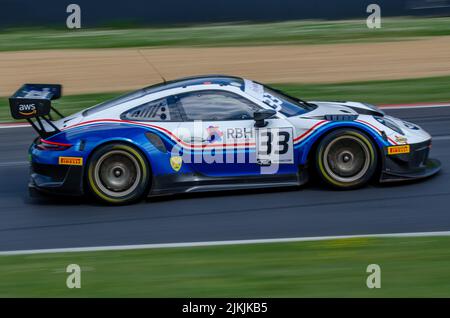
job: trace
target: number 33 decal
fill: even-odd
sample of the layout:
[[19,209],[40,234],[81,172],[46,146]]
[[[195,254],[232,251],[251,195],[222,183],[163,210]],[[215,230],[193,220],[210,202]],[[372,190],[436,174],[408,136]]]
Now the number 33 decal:
[[257,160],[263,162],[277,163],[282,164],[284,163],[289,164],[293,164],[293,129],[288,127],[286,128],[266,128],[257,130]]

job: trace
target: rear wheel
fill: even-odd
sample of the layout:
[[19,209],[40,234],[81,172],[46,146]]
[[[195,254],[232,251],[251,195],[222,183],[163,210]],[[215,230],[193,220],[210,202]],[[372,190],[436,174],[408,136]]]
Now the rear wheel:
[[88,185],[93,195],[102,201],[112,204],[126,204],[139,200],[146,192],[149,180],[149,169],[146,161],[142,153],[133,147],[123,144],[108,144],[101,147],[94,152],[88,164],[87,173]]
[[377,155],[375,146],[368,136],[359,131],[351,129],[339,129],[329,134],[319,143],[316,153],[316,166],[318,174],[325,183],[334,187],[344,189],[352,189],[360,187],[366,184],[372,177],[376,171],[377,163]]

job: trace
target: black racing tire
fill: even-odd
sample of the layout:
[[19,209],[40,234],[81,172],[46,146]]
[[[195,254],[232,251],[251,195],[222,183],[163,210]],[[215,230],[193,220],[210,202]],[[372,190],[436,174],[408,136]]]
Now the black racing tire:
[[377,169],[378,154],[375,146],[371,139],[364,133],[358,130],[347,128],[349,129],[340,129],[333,131],[325,136],[319,143],[316,149],[315,157],[317,174],[324,183],[334,188],[341,189],[354,189],[359,188],[365,185],[370,181]]
[[86,181],[91,194],[97,199],[104,203],[116,205],[122,205],[132,203],[138,201],[146,194],[150,180],[150,170],[147,162],[144,156],[139,150],[132,146],[120,143],[103,145],[94,151],[88,163],[86,171]]

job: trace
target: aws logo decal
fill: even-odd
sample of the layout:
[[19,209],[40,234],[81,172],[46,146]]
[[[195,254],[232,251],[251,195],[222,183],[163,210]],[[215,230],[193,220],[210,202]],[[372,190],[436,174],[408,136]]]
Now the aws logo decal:
[[37,109],[35,104],[20,104],[18,108],[18,111],[20,115],[27,116],[35,115],[37,113]]

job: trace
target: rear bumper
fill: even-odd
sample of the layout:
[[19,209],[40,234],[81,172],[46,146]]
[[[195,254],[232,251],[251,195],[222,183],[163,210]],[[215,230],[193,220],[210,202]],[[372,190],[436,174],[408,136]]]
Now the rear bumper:
[[78,196],[83,194],[83,166],[66,166],[32,163],[30,169],[30,180],[28,186],[31,194],[37,191],[52,194]]
[[406,154],[389,155],[385,147],[384,152],[380,182],[391,182],[411,180],[420,179],[432,176],[439,172],[441,168],[441,162],[436,159],[432,159],[428,158],[431,145],[431,140],[429,140],[424,142],[410,145],[410,152]]

